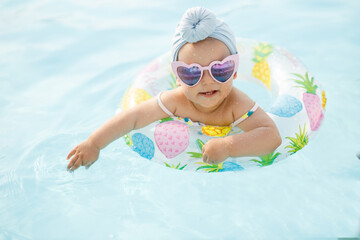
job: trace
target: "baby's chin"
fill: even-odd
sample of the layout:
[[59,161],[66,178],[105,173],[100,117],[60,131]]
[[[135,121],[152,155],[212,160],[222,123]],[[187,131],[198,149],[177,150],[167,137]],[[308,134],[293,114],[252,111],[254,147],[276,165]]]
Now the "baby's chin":
[[203,109],[203,110],[210,111],[214,110],[218,107],[220,106],[224,99],[223,99],[218,96],[217,97],[215,96],[211,97],[205,96],[200,95],[200,98],[198,102],[197,101],[197,105]]

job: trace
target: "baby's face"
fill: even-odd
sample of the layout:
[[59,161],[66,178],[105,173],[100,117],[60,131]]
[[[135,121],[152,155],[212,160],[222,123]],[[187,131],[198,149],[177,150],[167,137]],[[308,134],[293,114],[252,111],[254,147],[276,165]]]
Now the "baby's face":
[[[231,92],[233,79],[228,80],[226,83],[220,83],[214,80],[210,75],[208,71],[204,71],[202,78],[196,86],[190,87],[178,80],[177,81],[182,88],[186,96],[194,105],[199,110],[205,112],[210,112],[216,109]],[[178,56],[178,61],[181,61],[189,65],[196,62],[202,66],[207,66],[212,62],[216,60],[221,61],[226,57],[230,55],[230,52],[227,46],[222,42],[213,38],[207,38],[207,39],[194,43],[186,43],[180,50]],[[236,79],[236,74],[232,77]]]

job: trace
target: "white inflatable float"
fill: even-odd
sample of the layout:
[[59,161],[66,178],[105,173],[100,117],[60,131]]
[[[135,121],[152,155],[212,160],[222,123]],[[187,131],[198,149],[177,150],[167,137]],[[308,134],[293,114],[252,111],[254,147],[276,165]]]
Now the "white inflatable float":
[[[144,158],[171,168],[190,171],[211,172],[236,171],[257,167],[267,166],[282,160],[303,148],[319,128],[323,119],[326,102],[325,93],[311,75],[306,68],[294,55],[282,48],[267,43],[244,39],[238,39],[237,44],[238,52],[240,57],[237,78],[234,82],[234,87],[240,82],[255,82],[269,93],[271,105],[267,107],[260,105],[276,123],[282,137],[282,144],[273,153],[258,157],[245,157],[229,158],[221,164],[207,164],[202,161],[202,147],[209,139],[219,137],[241,133],[243,131],[237,127],[223,126],[204,126],[185,118],[170,117],[151,124],[145,128],[133,131],[124,137],[128,146]],[[170,53],[166,53],[149,63],[137,76],[128,89],[117,112],[128,109],[141,102],[157,96],[159,92],[171,89],[176,87],[175,77],[171,69]],[[248,93],[255,101],[256,97]]]

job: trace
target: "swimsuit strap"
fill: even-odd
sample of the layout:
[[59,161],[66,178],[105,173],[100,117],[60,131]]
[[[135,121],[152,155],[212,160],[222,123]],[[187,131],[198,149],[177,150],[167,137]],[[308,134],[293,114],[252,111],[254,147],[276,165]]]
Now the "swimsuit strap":
[[256,111],[259,106],[256,102],[255,105],[246,113],[230,125],[233,127],[233,126],[237,126],[238,124],[246,119],[250,116]]
[[[256,102],[253,107],[246,113],[243,115],[238,119],[231,124],[231,127],[236,126],[241,122],[248,118],[249,117],[256,111],[259,106]],[[162,102],[161,100],[161,96],[162,92],[160,92],[157,96],[157,102],[160,108],[167,114],[171,117],[173,117],[175,116],[172,112],[168,110]]]
[[161,100],[161,96],[162,92],[160,92],[157,96],[157,102],[161,109],[167,114],[171,117],[172,117],[175,115],[165,107]]

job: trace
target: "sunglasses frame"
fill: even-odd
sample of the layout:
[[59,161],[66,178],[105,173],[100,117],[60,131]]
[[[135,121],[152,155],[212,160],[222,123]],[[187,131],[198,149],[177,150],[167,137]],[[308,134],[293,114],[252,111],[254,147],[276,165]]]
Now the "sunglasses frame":
[[[175,61],[171,63],[172,70],[176,77],[178,79],[186,85],[190,87],[194,87],[201,81],[204,71],[207,70],[212,78],[217,82],[223,84],[225,83],[233,77],[237,71],[239,62],[239,56],[238,54],[234,54],[228,56],[221,61],[216,60],[212,62],[207,66],[204,66],[204,67],[197,63],[193,63],[189,65],[181,61]],[[221,65],[230,60],[233,60],[235,64],[233,73],[232,74],[225,82],[222,82],[216,79],[212,74],[211,69],[213,65],[217,64],[221,64]],[[178,67],[182,67],[180,66],[188,68],[196,67],[201,70],[201,74],[199,79],[194,85],[190,85],[184,82],[179,76],[177,72]]]

